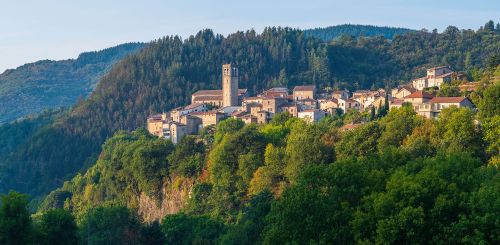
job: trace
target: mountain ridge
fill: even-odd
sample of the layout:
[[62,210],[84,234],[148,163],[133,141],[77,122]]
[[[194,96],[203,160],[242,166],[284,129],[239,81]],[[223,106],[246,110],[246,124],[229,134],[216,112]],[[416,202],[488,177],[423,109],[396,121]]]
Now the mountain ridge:
[[59,107],[72,106],[78,98],[85,98],[92,92],[101,76],[105,74],[113,65],[127,55],[136,52],[145,45],[142,43],[127,43],[101,50],[81,53],[76,59],[54,60],[42,60],[25,64],[14,69],[8,69],[0,75],[0,104],[4,105],[0,109],[0,124],[18,119],[32,114],[36,114],[47,109],[56,109]]

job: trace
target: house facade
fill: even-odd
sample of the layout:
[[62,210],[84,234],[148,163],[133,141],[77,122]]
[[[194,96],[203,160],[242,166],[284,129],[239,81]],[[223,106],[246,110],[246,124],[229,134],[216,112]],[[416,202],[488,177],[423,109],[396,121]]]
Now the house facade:
[[427,75],[424,77],[419,78],[415,79],[412,81],[413,87],[414,88],[418,90],[422,90],[426,88],[435,87],[441,87],[442,84],[451,82],[453,71],[447,66],[438,66],[440,67],[435,67],[428,69],[427,70]]

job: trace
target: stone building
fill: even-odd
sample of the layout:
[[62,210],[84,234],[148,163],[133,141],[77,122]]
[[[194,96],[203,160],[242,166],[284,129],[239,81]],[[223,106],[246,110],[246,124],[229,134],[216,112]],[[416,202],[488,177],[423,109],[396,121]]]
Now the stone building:
[[196,112],[189,114],[191,115],[200,119],[201,119],[203,128],[209,126],[213,125],[217,125],[220,121],[226,117],[226,116],[224,113],[214,110],[206,112]]
[[437,87],[439,88],[442,84],[447,82],[451,82],[453,71],[447,66],[441,66],[439,67],[435,67],[428,69],[427,70],[427,75],[424,77],[418,78],[413,80],[412,83],[414,89],[421,90],[431,87]]
[[417,91],[416,89],[411,86],[405,85],[407,86],[398,86],[398,87],[391,90],[391,97],[394,98],[398,99],[402,99],[407,96]]
[[164,121],[162,115],[163,114],[158,114],[148,117],[147,122],[147,130],[152,134],[159,137],[163,137],[164,133],[163,132],[163,125]]
[[434,97],[433,95],[426,92],[422,91],[419,90],[405,97],[403,100],[406,103],[411,103],[416,112],[417,110],[418,112],[418,105],[425,103],[429,101]]
[[173,121],[178,122],[180,122],[180,118],[184,115],[187,115],[194,112],[205,112],[208,110],[207,105],[208,104],[194,103],[187,106],[181,107],[180,107],[173,109],[170,113],[170,115]]
[[179,143],[183,136],[187,135],[187,126],[184,124],[177,122],[171,122],[170,125],[170,138],[172,142],[172,143],[176,144]]
[[299,105],[297,103],[291,102],[293,103],[286,103],[282,105],[281,106],[281,111],[284,112],[286,111],[287,112],[292,116],[294,117],[298,117],[298,113],[300,109]]
[[338,99],[338,108],[342,110],[343,113],[346,113],[351,110],[360,110],[361,104],[360,106],[360,102],[357,101],[352,99]]
[[327,113],[325,111],[318,109],[307,109],[309,110],[300,111],[298,114],[298,118],[301,118],[310,123],[319,121],[325,117]]
[[238,101],[238,68],[231,66],[231,64],[224,64],[222,68],[222,82],[223,100],[223,104],[222,102],[223,107],[232,106],[236,106],[239,104]]
[[[200,90],[192,94],[191,99],[192,103],[199,103],[208,104],[217,107],[223,107],[223,90]],[[242,101],[245,97],[247,92],[247,89],[238,89],[238,101]]]
[[316,87],[314,86],[295,86],[295,88],[293,90],[293,99],[296,100],[311,99],[315,99]]
[[337,90],[332,93],[332,97],[336,99],[344,99],[344,100],[349,98],[350,96],[350,95],[349,91],[345,90]]
[[442,110],[443,109],[454,106],[459,108],[461,107],[465,107],[473,109],[474,105],[468,98],[464,97],[435,97],[426,103],[418,104],[418,109],[416,110],[417,114],[424,116],[428,118],[437,118]]
[[262,99],[262,110],[266,111],[270,114],[271,118],[275,113],[277,113],[281,112],[281,106],[287,102],[286,98],[280,97],[267,97]]

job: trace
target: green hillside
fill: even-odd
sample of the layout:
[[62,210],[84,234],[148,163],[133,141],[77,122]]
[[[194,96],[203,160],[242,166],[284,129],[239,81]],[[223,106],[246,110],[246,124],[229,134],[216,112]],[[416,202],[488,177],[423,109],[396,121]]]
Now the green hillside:
[[305,35],[308,36],[318,38],[324,41],[328,41],[336,39],[344,35],[358,37],[364,36],[365,37],[370,37],[381,36],[387,39],[394,39],[398,35],[402,35],[410,32],[414,32],[416,31],[406,28],[385,27],[369,25],[365,25],[343,24],[344,25],[339,25],[327,27],[319,28],[308,29],[304,30]]
[[[207,130],[199,136],[187,137],[175,146],[169,141],[152,136],[142,129],[131,132],[118,132],[105,143],[96,164],[84,174],[80,174],[49,195],[40,206],[40,215],[54,208],[63,208],[75,217],[81,240],[105,243],[122,239],[125,234],[132,243],[150,244],[153,237],[162,244],[313,244],[350,243],[426,244],[429,240],[435,243],[479,243],[494,244],[500,242],[500,226],[497,215],[500,210],[499,138],[494,136],[500,128],[500,66],[484,71],[479,91],[475,91],[479,112],[466,108],[444,108],[438,121],[417,116],[411,106],[393,109],[386,115],[380,114],[371,120],[364,115],[366,123],[352,130],[345,131],[340,127],[348,122],[351,115],[330,117],[312,125],[286,114],[279,114],[267,125],[246,125],[240,120],[228,119],[220,123],[215,130]],[[175,207],[175,211],[151,218],[152,213]],[[156,219],[162,223],[146,223]]]
[[142,48],[145,44],[137,43],[129,43],[99,51],[82,53],[77,59],[72,59],[57,61],[45,60],[24,65],[15,69],[8,70],[0,75],[0,124],[18,119],[31,114],[36,114],[46,109],[52,109],[67,106],[72,106],[77,100],[86,98],[93,90],[101,77],[117,62],[127,55],[136,52]]
[[105,140],[119,130],[131,131],[144,125],[147,115],[189,103],[191,93],[200,89],[211,89],[220,87],[220,68],[223,63],[232,62],[240,68],[240,87],[249,89],[250,94],[254,94],[272,86],[292,86],[300,84],[315,84],[319,87],[346,87],[351,89],[377,87],[382,87],[386,84],[419,76],[430,66],[448,64],[454,69],[468,71],[472,78],[483,67],[496,67],[500,46],[500,29],[483,29],[476,31],[462,31],[450,26],[444,33],[412,32],[399,37],[390,42],[382,37],[354,39],[344,38],[327,45],[320,40],[306,37],[302,31],[288,28],[268,28],[259,34],[253,31],[237,32],[226,37],[214,34],[211,30],[205,30],[184,40],[177,37],[166,37],[153,41],[139,52],[120,61],[103,77],[90,97],[74,106],[67,115],[57,119],[52,124],[37,131],[8,155],[0,157],[1,175],[0,193],[15,189],[39,197],[59,186],[66,180],[70,179],[79,171],[84,171],[94,164]]

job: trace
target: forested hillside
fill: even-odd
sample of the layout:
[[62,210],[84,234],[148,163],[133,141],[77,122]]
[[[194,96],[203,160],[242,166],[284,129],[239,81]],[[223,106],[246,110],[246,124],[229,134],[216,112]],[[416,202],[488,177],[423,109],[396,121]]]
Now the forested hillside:
[[409,32],[414,32],[416,31],[406,28],[384,27],[377,26],[367,25],[342,24],[344,25],[339,25],[321,28],[316,28],[304,30],[306,36],[314,37],[320,39],[324,41],[330,41],[338,38],[345,35],[347,36],[362,37],[370,37],[381,36],[387,39],[394,39],[397,35],[401,35],[405,34]]
[[0,192],[14,189],[31,194],[35,197],[45,194],[72,177],[79,171],[83,171],[94,164],[105,140],[119,130],[132,130],[144,125],[149,114],[168,110],[177,106],[188,104],[191,92],[201,89],[218,88],[220,81],[220,66],[226,62],[232,62],[240,68],[240,87],[249,89],[251,94],[272,86],[293,86],[299,84],[315,84],[319,87],[345,87],[351,89],[359,88],[382,87],[388,83],[422,75],[427,66],[450,64],[453,69],[470,71],[471,77],[478,73],[480,67],[495,66],[500,48],[500,30],[484,28],[478,31],[462,31],[450,26],[444,33],[412,32],[396,38],[391,42],[383,38],[341,39],[328,45],[320,40],[306,37],[303,31],[285,28],[267,28],[261,35],[251,31],[234,33],[226,37],[214,34],[211,30],[205,30],[185,40],[175,37],[164,37],[149,44],[137,54],[129,56],[114,66],[102,79],[89,99],[80,102],[65,116],[54,121],[50,126],[42,128],[8,155],[0,157],[1,174]]
[[76,102],[78,98],[84,99],[89,95],[96,85],[99,80],[111,67],[114,64],[128,54],[135,53],[145,45],[141,43],[129,43],[99,51],[82,53],[77,59],[72,59],[57,61],[45,60],[24,65],[15,69],[8,70],[0,75],[0,124],[12,121],[31,114],[36,114],[46,109],[53,109],[65,106],[71,106]]
[[[151,136],[143,128],[132,132],[118,132],[106,142],[96,164],[85,173],[77,176],[49,195],[42,204],[33,224],[28,220],[21,227],[27,227],[21,237],[29,237],[31,231],[40,241],[56,234],[59,241],[61,236],[94,244],[120,243],[137,244],[343,244],[359,243],[366,244],[450,243],[495,244],[500,243],[500,226],[498,215],[500,211],[500,140],[497,136],[500,129],[500,66],[484,70],[478,91],[473,92],[479,110],[452,107],[443,110],[438,121],[417,116],[411,106],[380,112],[373,117],[354,111],[342,116],[328,117],[318,123],[310,124],[286,114],[278,114],[266,125],[246,125],[240,120],[228,119],[221,122],[215,130],[206,130],[198,136],[188,137],[175,146],[169,141]],[[15,193],[3,197],[3,201],[22,210],[26,210],[26,199]],[[149,212],[171,208],[173,204],[177,208],[157,218],[159,222],[145,223]],[[66,221],[77,228],[55,230],[47,228],[59,220]],[[340,126],[353,122],[365,122],[350,131]]]

